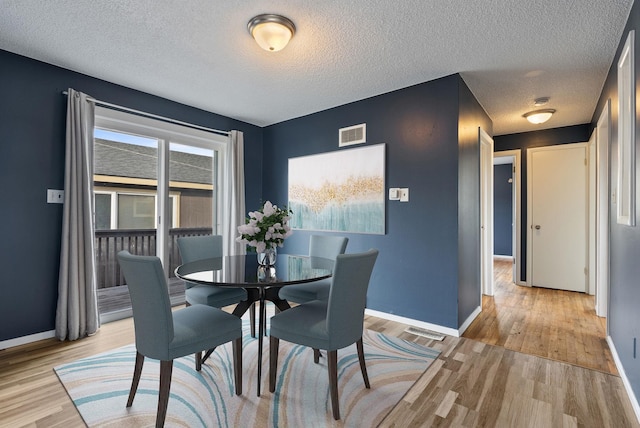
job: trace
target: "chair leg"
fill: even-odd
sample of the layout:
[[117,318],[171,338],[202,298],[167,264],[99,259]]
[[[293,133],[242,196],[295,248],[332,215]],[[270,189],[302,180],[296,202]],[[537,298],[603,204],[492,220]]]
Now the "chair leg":
[[361,370],[364,381],[366,388],[370,388],[370,385],[367,372],[364,355],[362,338],[360,338],[356,343],[358,356]]
[[213,352],[215,351],[216,347],[214,347],[206,351],[204,355],[201,360],[201,363],[204,364],[206,360],[210,357]]
[[156,428],[160,428],[164,426],[167,411],[171,381],[173,364],[173,360],[168,361],[160,361],[160,382],[158,398],[158,408],[156,422]]
[[202,365],[202,352],[196,352],[195,355],[195,368],[197,372],[201,371]]
[[234,375],[235,391],[236,395],[241,395],[242,393],[242,336],[233,341],[232,345],[233,353]]
[[138,387],[139,383],[144,362],[144,356],[138,352],[136,352],[136,358],[133,377],[129,395],[126,407],[131,407]]
[[277,369],[277,364],[279,344],[279,338],[272,336],[270,336],[270,354],[269,379],[269,391],[273,393],[275,390],[276,377]]
[[332,404],[333,416],[335,420],[340,420],[337,380],[337,350],[333,350],[331,351],[327,351],[327,357],[329,380],[330,392],[331,400]]
[[313,349],[314,355],[314,363],[317,364],[319,363],[319,359],[321,356],[320,350],[315,348]]
[[256,337],[255,332],[255,322],[256,308],[255,302],[251,304],[250,309],[250,323],[251,337],[254,338]]

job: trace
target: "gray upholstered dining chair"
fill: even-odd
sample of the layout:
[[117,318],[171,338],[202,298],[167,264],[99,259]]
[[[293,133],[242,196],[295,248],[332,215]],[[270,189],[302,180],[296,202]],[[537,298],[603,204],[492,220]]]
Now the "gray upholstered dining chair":
[[[237,303],[247,298],[246,290],[239,288],[227,288],[210,285],[205,285],[185,282],[185,297],[188,305],[198,304],[202,304],[219,308]],[[177,239],[178,246],[183,263],[186,263],[209,258],[219,257],[223,257],[222,236],[218,235],[207,235],[205,236],[191,236],[181,237]]]
[[[242,288],[237,288],[223,287],[185,282],[185,298],[187,305],[202,304],[219,308],[237,303],[247,299],[247,292]],[[207,235],[203,236],[191,236],[181,237],[177,239],[178,246],[183,263],[186,263],[209,258],[219,257],[223,257],[223,243],[221,235]],[[255,305],[252,305],[250,312],[251,335],[255,338]]]
[[317,349],[327,350],[328,358],[329,386],[334,419],[340,419],[337,383],[337,350],[356,343],[360,366],[366,388],[370,388],[364,357],[362,338],[364,313],[368,286],[373,268],[378,255],[378,250],[371,249],[363,253],[338,255],[335,262],[328,300],[316,300],[304,303],[275,315],[271,318],[269,386],[271,392],[275,392],[279,339]]
[[[331,282],[331,278],[309,283],[291,285],[282,288],[279,292],[280,298],[297,303],[302,303],[319,299],[328,299]],[[345,252],[348,242],[348,238],[339,236],[319,235],[311,235],[309,243],[309,255],[311,256],[335,260],[336,256]]]
[[156,427],[163,426],[166,415],[170,390],[173,360],[191,354],[195,354],[196,370],[200,372],[202,351],[209,350],[232,340],[235,392],[239,396],[242,392],[242,328],[240,318],[216,308],[197,304],[172,312],[165,275],[160,259],[154,256],[135,256],[126,251],[120,251],[117,256],[131,297],[135,333],[136,359],[133,378],[126,407],[131,407],[137,390],[145,357],[160,360],[160,375],[158,405]]

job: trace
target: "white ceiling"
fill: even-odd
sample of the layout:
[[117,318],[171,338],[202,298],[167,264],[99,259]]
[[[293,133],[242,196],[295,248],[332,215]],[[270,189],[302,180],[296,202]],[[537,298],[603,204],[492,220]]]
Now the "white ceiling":
[[[270,1],[244,0],[0,0],[0,48],[165,98],[261,126],[268,125],[459,72],[491,118],[497,135],[585,123],[590,121],[633,1],[629,0],[327,0]],[[287,48],[274,54],[261,50],[245,28],[250,18],[261,13],[279,13],[293,20],[298,30]],[[521,115],[533,108],[533,99],[543,96],[551,98],[546,108],[555,108],[558,112],[544,125],[530,125]]]

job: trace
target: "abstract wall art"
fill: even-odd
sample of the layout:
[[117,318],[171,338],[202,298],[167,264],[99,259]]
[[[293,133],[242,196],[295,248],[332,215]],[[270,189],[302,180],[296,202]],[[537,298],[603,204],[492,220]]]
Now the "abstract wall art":
[[293,212],[290,224],[295,229],[377,234],[385,234],[385,143],[370,146],[299,157],[289,159],[288,168],[288,190],[289,207]]

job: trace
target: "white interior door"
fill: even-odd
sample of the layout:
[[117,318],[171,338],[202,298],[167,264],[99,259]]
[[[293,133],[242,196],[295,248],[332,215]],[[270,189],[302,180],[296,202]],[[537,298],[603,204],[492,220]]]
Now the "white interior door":
[[580,143],[531,149],[528,150],[528,218],[529,228],[528,251],[528,278],[533,286],[583,292],[587,291],[586,271],[588,242],[587,237],[587,143]]
[[481,289],[481,293],[492,296],[494,294],[493,279],[493,182],[493,139],[485,132],[479,128],[480,151],[481,199],[481,278],[482,284]]

